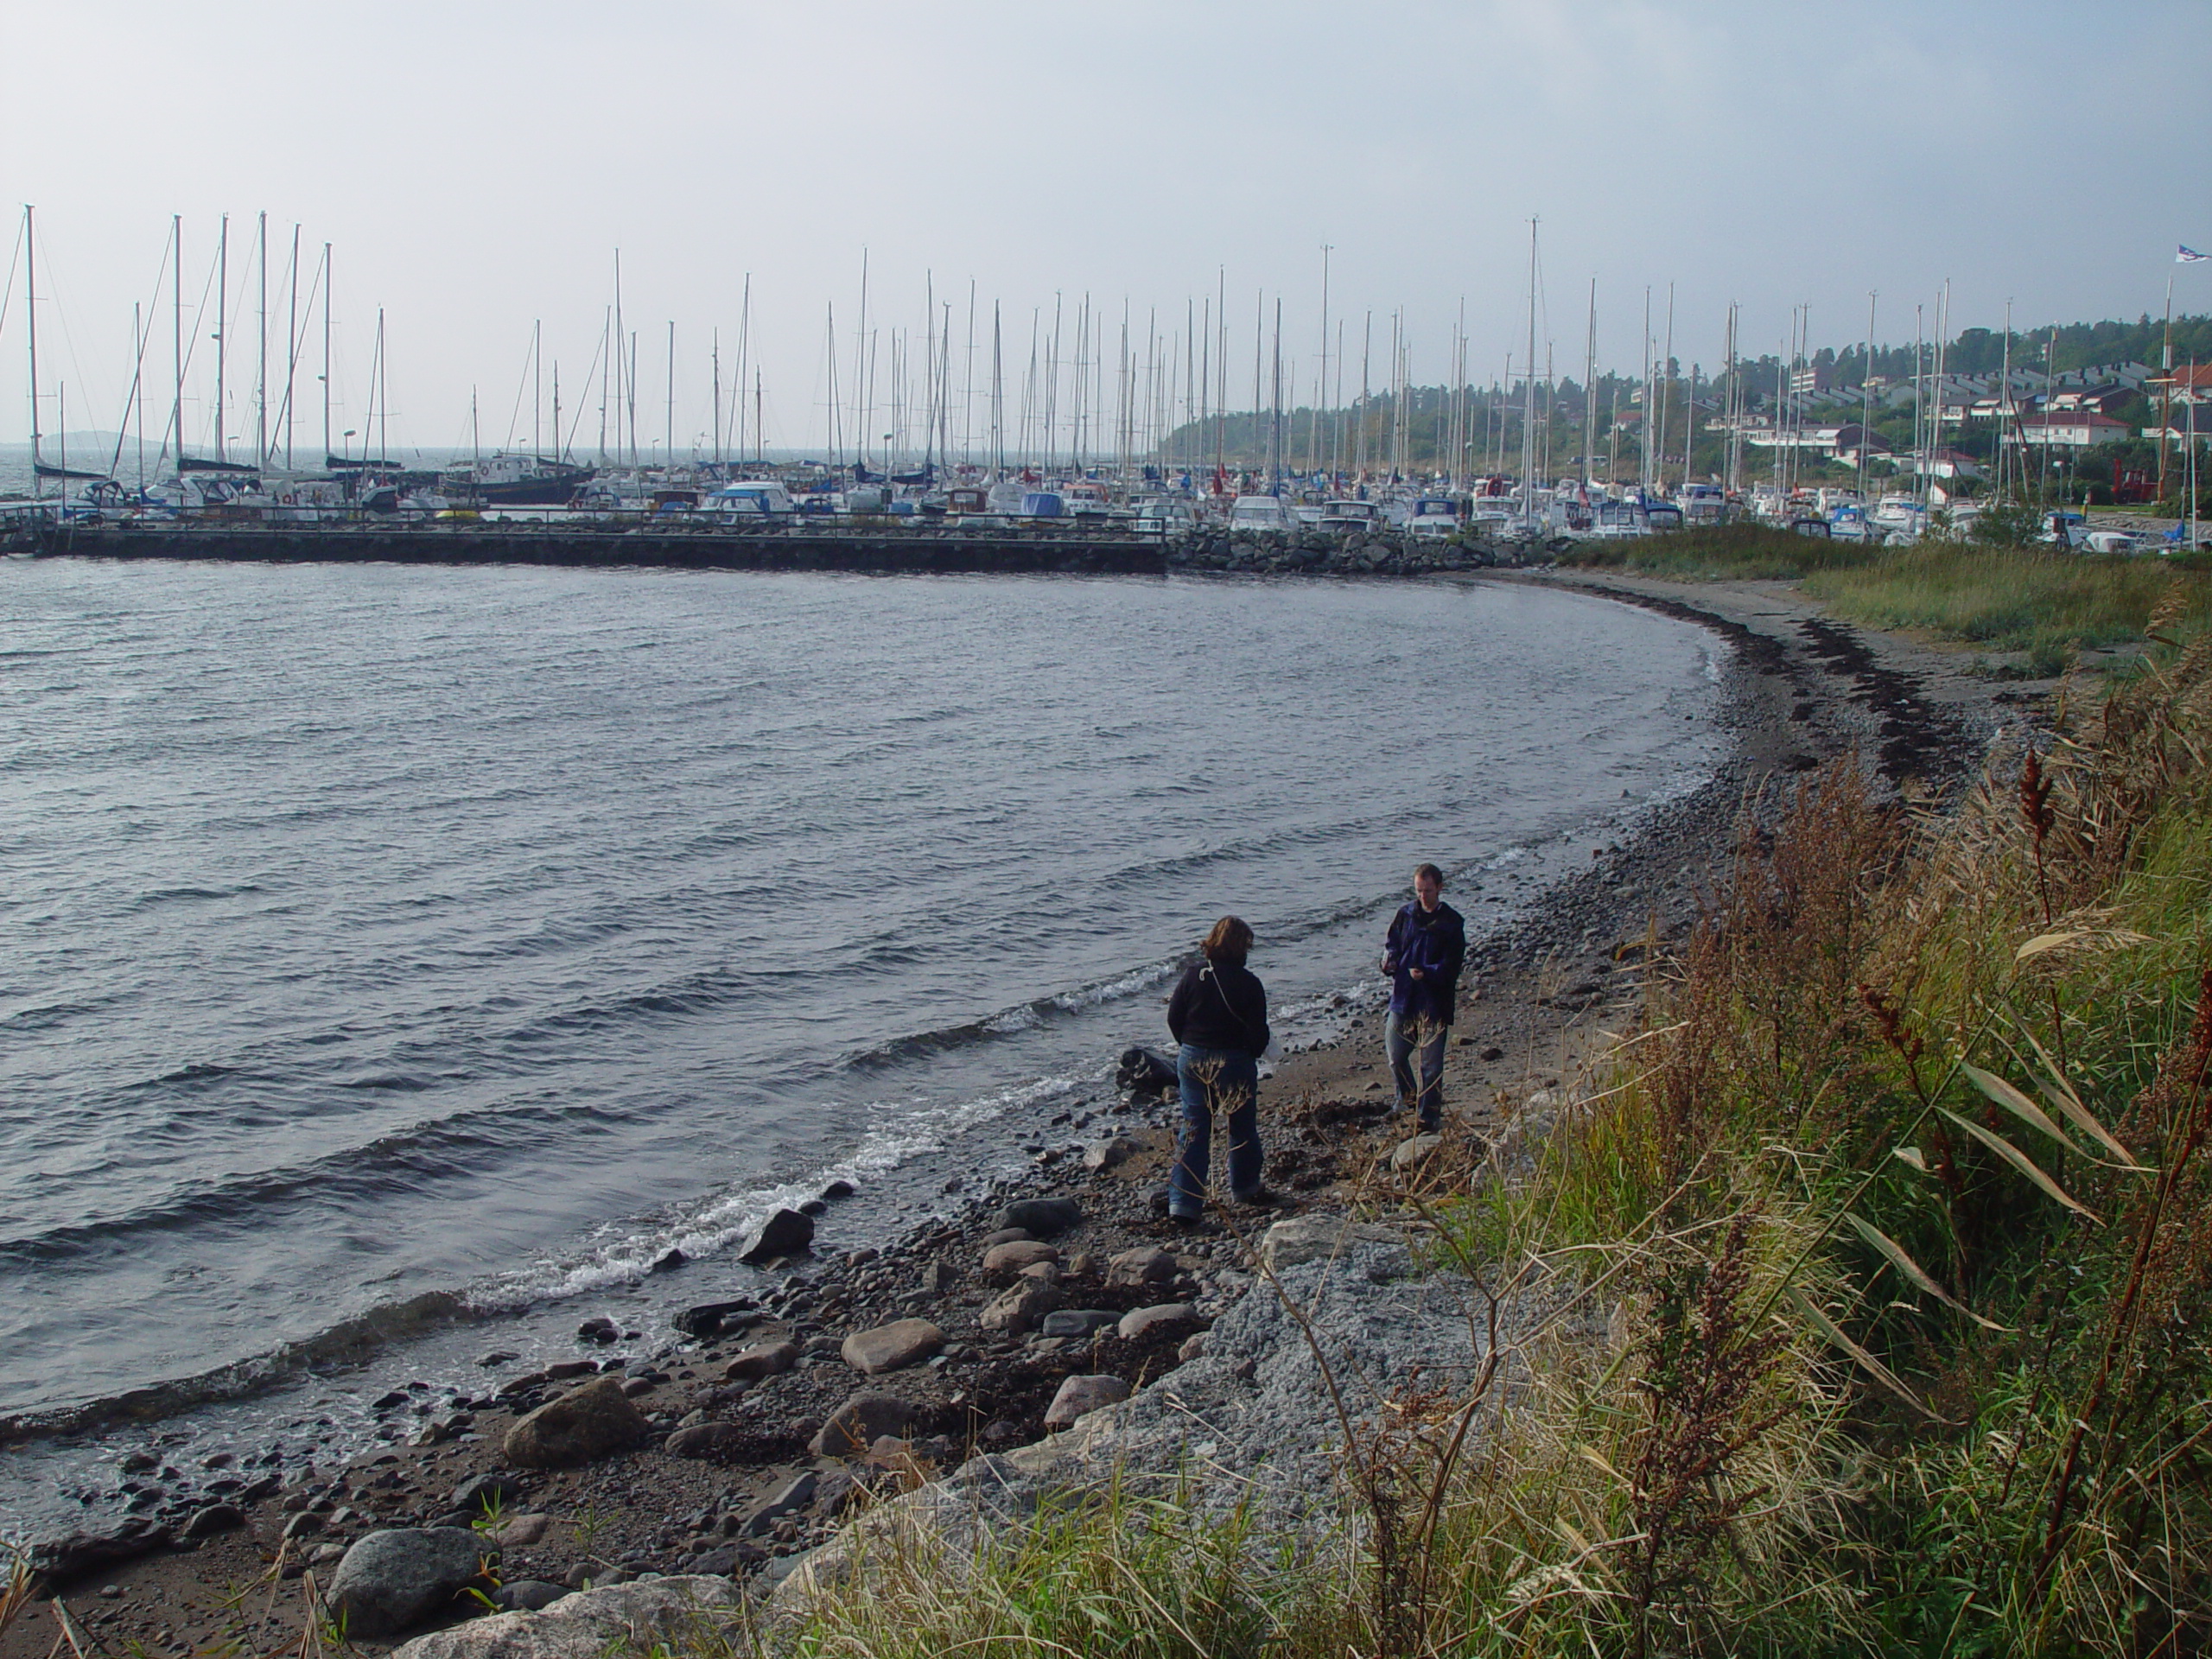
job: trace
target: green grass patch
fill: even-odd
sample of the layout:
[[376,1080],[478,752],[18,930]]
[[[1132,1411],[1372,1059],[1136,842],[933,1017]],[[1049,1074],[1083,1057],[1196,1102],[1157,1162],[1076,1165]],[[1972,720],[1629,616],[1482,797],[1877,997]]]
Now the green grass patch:
[[1561,556],[1561,563],[1587,569],[1615,569],[1681,581],[1791,580],[1845,620],[1878,629],[1916,632],[1997,652],[2025,654],[2031,672],[2056,676],[2080,651],[2105,649],[2139,640],[2162,605],[2172,629],[2194,633],[2212,624],[2212,571],[2202,558],[2105,556],[1935,539],[1897,549],[1805,537],[1758,524],[1707,528],[1630,541],[1583,543]]
[[2140,641],[2154,613],[2173,595],[2169,620],[2182,631],[2196,632],[2212,621],[2212,577],[2153,558],[1981,547],[1932,542],[1879,552],[1870,563],[1808,571],[1802,588],[1846,620],[1880,629],[1924,632],[1999,652],[2027,653],[2038,672],[2060,673],[2074,653]]

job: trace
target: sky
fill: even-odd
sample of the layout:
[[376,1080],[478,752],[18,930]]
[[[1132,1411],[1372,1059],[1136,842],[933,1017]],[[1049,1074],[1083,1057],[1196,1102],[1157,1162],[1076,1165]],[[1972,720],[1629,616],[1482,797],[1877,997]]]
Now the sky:
[[[269,222],[270,406],[282,402],[293,226],[303,248],[296,444],[321,442],[321,302],[304,302],[330,243],[334,433],[365,426],[379,312],[391,448],[527,445],[559,367],[564,437],[595,451],[617,249],[625,327],[636,334],[639,446],[711,442],[715,331],[730,410],[750,276],[747,376],[757,376],[771,446],[823,446],[831,433],[826,334],[835,306],[840,396],[852,404],[863,258],[874,353],[870,429],[883,429],[895,334],[920,365],[926,292],[950,308],[952,397],[985,427],[993,306],[998,308],[1009,428],[1037,331],[1062,307],[1065,355],[1086,293],[1116,363],[1125,304],[1141,361],[1150,329],[1179,364],[1185,315],[1225,292],[1230,406],[1251,406],[1256,321],[1271,336],[1278,302],[1290,402],[1311,398],[1326,340],[1330,387],[1386,383],[1395,317],[1416,385],[1444,381],[1463,304],[1470,378],[1486,382],[1527,359],[1529,219],[1539,221],[1538,354],[1579,378],[1593,278],[1600,369],[1641,370],[1647,288],[1662,339],[1671,285],[1675,357],[1713,367],[1735,302],[1747,353],[1778,351],[1803,306],[1817,345],[1876,336],[1906,340],[1948,283],[1952,327],[2156,314],[2172,277],[2178,308],[2212,312],[2212,264],[2176,267],[2176,244],[2212,246],[2212,103],[2170,92],[2212,67],[2212,5],[2202,1],[1458,0],[1452,3],[1220,0],[1021,2],[397,0],[345,10],[302,0],[8,0],[0,77],[0,207],[16,212],[0,344],[0,441],[22,441],[31,424],[19,204],[35,206],[41,427],[116,428],[133,376],[133,303],[144,315],[149,435],[172,400],[170,225],[181,215],[189,450],[212,448],[219,313],[212,286],[221,216],[229,214],[226,429],[254,432],[259,314],[257,222]],[[543,392],[532,392],[532,331],[542,339]]]

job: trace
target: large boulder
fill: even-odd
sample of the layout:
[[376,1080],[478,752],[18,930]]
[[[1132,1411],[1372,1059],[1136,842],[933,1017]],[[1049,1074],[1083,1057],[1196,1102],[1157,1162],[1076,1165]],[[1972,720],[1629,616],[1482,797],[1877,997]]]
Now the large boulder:
[[1053,1246],[1038,1240],[1029,1239],[995,1243],[985,1251],[982,1265],[984,1275],[994,1284],[1003,1284],[1039,1262],[1058,1263],[1060,1252]]
[[713,1637],[742,1599],[743,1592],[726,1577],[672,1576],[616,1585],[562,1597],[541,1611],[511,1611],[423,1636],[396,1649],[391,1659],[599,1659],[611,1652],[640,1652],[674,1647],[706,1647],[702,1637]]
[[761,1322],[764,1316],[753,1298],[696,1305],[678,1313],[672,1322],[678,1331],[700,1338],[709,1338],[721,1334],[732,1334]]
[[691,1459],[714,1459],[745,1440],[748,1432],[740,1424],[726,1421],[708,1421],[680,1428],[670,1434],[663,1447],[668,1455]]
[[1179,1265],[1174,1253],[1154,1246],[1140,1246],[1117,1253],[1109,1262],[1106,1280],[1109,1286],[1132,1288],[1171,1281],[1179,1274]]
[[1176,1092],[1179,1086],[1176,1063],[1172,1058],[1147,1048],[1135,1046],[1122,1052],[1116,1068],[1116,1084],[1122,1088],[1137,1095],[1160,1095]]
[[1116,1135],[1087,1147],[1083,1155],[1083,1164],[1086,1169],[1101,1172],[1114,1170],[1142,1150],[1141,1144],[1131,1137]]
[[1100,1331],[1117,1325],[1123,1315],[1113,1310],[1085,1309],[1064,1309],[1046,1313],[1038,1332],[1044,1338],[1087,1339]]
[[622,1379],[608,1374],[547,1402],[514,1423],[505,1438],[504,1454],[507,1463],[520,1468],[556,1468],[590,1462],[633,1443],[647,1432],[645,1419],[624,1391]]
[[1198,1318],[1192,1306],[1186,1303],[1168,1303],[1132,1310],[1123,1315],[1118,1322],[1117,1333],[1125,1341],[1139,1341],[1155,1331],[1173,1331],[1197,1323]]
[[1048,1431],[1063,1429],[1090,1411],[1128,1399],[1130,1392],[1128,1383],[1121,1378],[1108,1375],[1070,1376],[1064,1380],[1044,1415],[1043,1425]]
[[749,1265],[760,1265],[776,1258],[804,1254],[810,1250],[816,1230],[813,1217],[786,1207],[772,1213],[750,1235],[739,1258]]
[[1399,1230],[1380,1224],[1358,1223],[1344,1214],[1313,1213],[1292,1217],[1272,1224],[1262,1237],[1258,1254],[1264,1267],[1276,1274],[1303,1263],[1344,1255],[1362,1243],[1403,1245],[1405,1236]]
[[350,1637],[381,1637],[404,1631],[443,1611],[461,1591],[483,1574],[487,1555],[495,1559],[498,1552],[471,1531],[455,1528],[391,1529],[370,1533],[350,1548],[340,1560],[331,1582],[327,1600]]
[[876,1391],[863,1391],[849,1397],[830,1416],[808,1447],[811,1455],[853,1459],[864,1457],[875,1440],[886,1435],[904,1438],[916,1424],[918,1414],[914,1405],[897,1395]]
[[1082,1224],[1084,1217],[1081,1206],[1071,1198],[1055,1197],[1020,1199],[1007,1205],[1000,1211],[996,1223],[1001,1229],[1019,1228],[1027,1232],[1033,1238],[1049,1239]]
[[742,1351],[725,1367],[724,1381],[756,1382],[794,1369],[800,1355],[798,1344],[787,1339],[751,1344]]
[[874,1375],[902,1369],[928,1359],[944,1348],[944,1334],[935,1325],[918,1318],[906,1318],[872,1330],[854,1332],[844,1338],[840,1352],[845,1363],[862,1374]]
[[1423,1132],[1401,1141],[1393,1150],[1388,1160],[1392,1171],[1403,1172],[1415,1168],[1445,1144],[1442,1135]]
[[985,1307],[979,1317],[979,1325],[984,1331],[1019,1336],[1028,1332],[1046,1315],[1062,1306],[1063,1298],[1057,1287],[1039,1279],[1022,1277]]
[[773,1496],[755,1507],[742,1522],[741,1532],[746,1537],[755,1538],[766,1535],[780,1519],[800,1513],[814,1502],[821,1483],[818,1472],[810,1470],[799,1474]]

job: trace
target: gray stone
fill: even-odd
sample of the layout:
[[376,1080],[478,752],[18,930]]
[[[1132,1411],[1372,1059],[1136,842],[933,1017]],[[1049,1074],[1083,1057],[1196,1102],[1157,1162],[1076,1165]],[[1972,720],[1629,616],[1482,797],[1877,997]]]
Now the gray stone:
[[1105,1281],[1111,1287],[1135,1287],[1172,1281],[1179,1270],[1176,1256],[1171,1252],[1156,1247],[1141,1246],[1118,1253],[1110,1259]]
[[607,1374],[547,1402],[514,1423],[505,1437],[503,1450],[506,1461],[522,1468],[554,1468],[589,1462],[635,1442],[647,1432],[645,1419],[625,1393],[620,1378]]
[[524,1548],[537,1544],[542,1541],[550,1529],[551,1517],[543,1514],[518,1515],[509,1520],[493,1535],[496,1541],[503,1550]]
[[1118,1323],[1118,1334],[1123,1340],[1136,1341],[1156,1331],[1174,1328],[1197,1321],[1197,1316],[1192,1307],[1186,1303],[1170,1303],[1137,1309],[1126,1313]]
[[1291,1217],[1273,1224],[1262,1236],[1259,1249],[1260,1261],[1268,1269],[1279,1273],[1291,1267],[1341,1255],[1360,1244],[1403,1244],[1403,1236],[1389,1227],[1355,1222],[1344,1214],[1313,1213]]
[[778,1257],[803,1254],[810,1249],[815,1231],[814,1218],[786,1207],[771,1214],[748,1238],[739,1259],[747,1264],[759,1265]]
[[601,1659],[607,1653],[686,1644],[724,1621],[742,1599],[742,1592],[726,1577],[671,1576],[610,1586],[563,1597],[541,1611],[509,1611],[420,1637],[394,1651],[393,1659]]
[[912,1404],[898,1395],[875,1391],[863,1391],[849,1397],[831,1415],[808,1446],[811,1455],[855,1459],[863,1457],[876,1440],[886,1434],[903,1436],[912,1429],[918,1415]]
[[1389,1166],[1393,1170],[1402,1172],[1413,1169],[1444,1144],[1442,1135],[1422,1132],[1399,1143],[1390,1154]]
[[1142,1149],[1140,1143],[1128,1137],[1117,1135],[1087,1147],[1083,1155],[1083,1163],[1086,1169],[1101,1172],[1114,1170]]
[[725,1367],[725,1381],[753,1382],[791,1370],[797,1363],[800,1353],[797,1344],[785,1340],[753,1344],[742,1351]]
[[1204,1357],[1206,1351],[1206,1334],[1202,1332],[1191,1336],[1178,1348],[1178,1360],[1183,1363],[1188,1363]]
[[505,1510],[518,1503],[523,1496],[522,1486],[513,1477],[498,1471],[474,1475],[455,1488],[448,1503],[454,1510],[467,1512],[473,1519],[493,1509]]
[[1027,1230],[1020,1228],[1001,1228],[985,1236],[981,1243],[986,1249],[1007,1243],[1030,1242],[1033,1236]]
[[1035,1279],[1021,1278],[986,1306],[978,1318],[982,1330],[1015,1335],[1024,1334],[1061,1305],[1062,1297],[1056,1287]]
[[473,1532],[454,1529],[399,1529],[372,1532],[346,1551],[331,1581],[328,1599],[333,1611],[343,1619],[348,1636],[372,1637],[399,1633],[442,1611],[461,1589],[480,1576],[486,1556],[498,1554]]
[[1065,1428],[1087,1412],[1128,1399],[1130,1391],[1128,1382],[1116,1376],[1069,1376],[1062,1382],[1043,1418],[1044,1427],[1052,1431]]
[[1116,1325],[1122,1316],[1112,1310],[1057,1310],[1046,1315],[1038,1329],[1040,1336],[1049,1338],[1088,1338],[1100,1330]]
[[180,1536],[188,1542],[212,1537],[239,1529],[246,1523],[243,1512],[232,1504],[217,1503],[195,1510],[181,1529]]
[[996,1217],[1001,1228],[1020,1228],[1036,1238],[1052,1238],[1081,1224],[1084,1218],[1080,1205],[1071,1198],[1056,1197],[1021,1199],[1007,1205]]
[[793,1479],[777,1494],[756,1507],[747,1517],[741,1529],[743,1535],[755,1538],[767,1534],[780,1519],[802,1512],[813,1503],[821,1484],[817,1472],[809,1470]]
[[710,1459],[742,1440],[747,1432],[741,1426],[732,1422],[710,1421],[676,1430],[665,1441],[663,1447],[668,1455],[691,1459]]
[[994,1283],[1003,1284],[1028,1268],[1040,1262],[1058,1263],[1060,1253],[1052,1244],[1033,1240],[1021,1240],[997,1244],[988,1249],[982,1258],[982,1272]]
[[907,1318],[870,1330],[848,1334],[839,1350],[844,1362],[855,1370],[871,1376],[899,1370],[930,1358],[944,1348],[944,1334],[936,1325],[918,1318]]
[[498,1608],[504,1611],[538,1611],[573,1593],[566,1586],[533,1580],[520,1580],[502,1585],[491,1597]]

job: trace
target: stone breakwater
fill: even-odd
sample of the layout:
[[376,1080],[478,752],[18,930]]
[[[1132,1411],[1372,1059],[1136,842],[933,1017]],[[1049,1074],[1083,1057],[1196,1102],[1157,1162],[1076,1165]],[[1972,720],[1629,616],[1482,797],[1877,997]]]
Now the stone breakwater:
[[1522,568],[1549,557],[1540,550],[1473,539],[1419,538],[1382,531],[1328,533],[1317,531],[1265,531],[1205,530],[1168,541],[1165,548],[1170,569],[1252,574],[1354,576],[1424,576],[1445,572]]
[[1344,533],[1200,531],[1173,537],[1056,530],[937,528],[899,531],[809,526],[772,531],[657,528],[369,523],[300,526],[203,524],[186,525],[48,524],[11,531],[21,547],[41,556],[128,560],[213,560],[287,563],[390,563],[659,568],[696,569],[935,574],[1158,575],[1173,571],[1350,576],[1421,576],[1444,572],[1517,568],[1529,562],[1532,550],[1478,541],[1417,538],[1382,531]]

